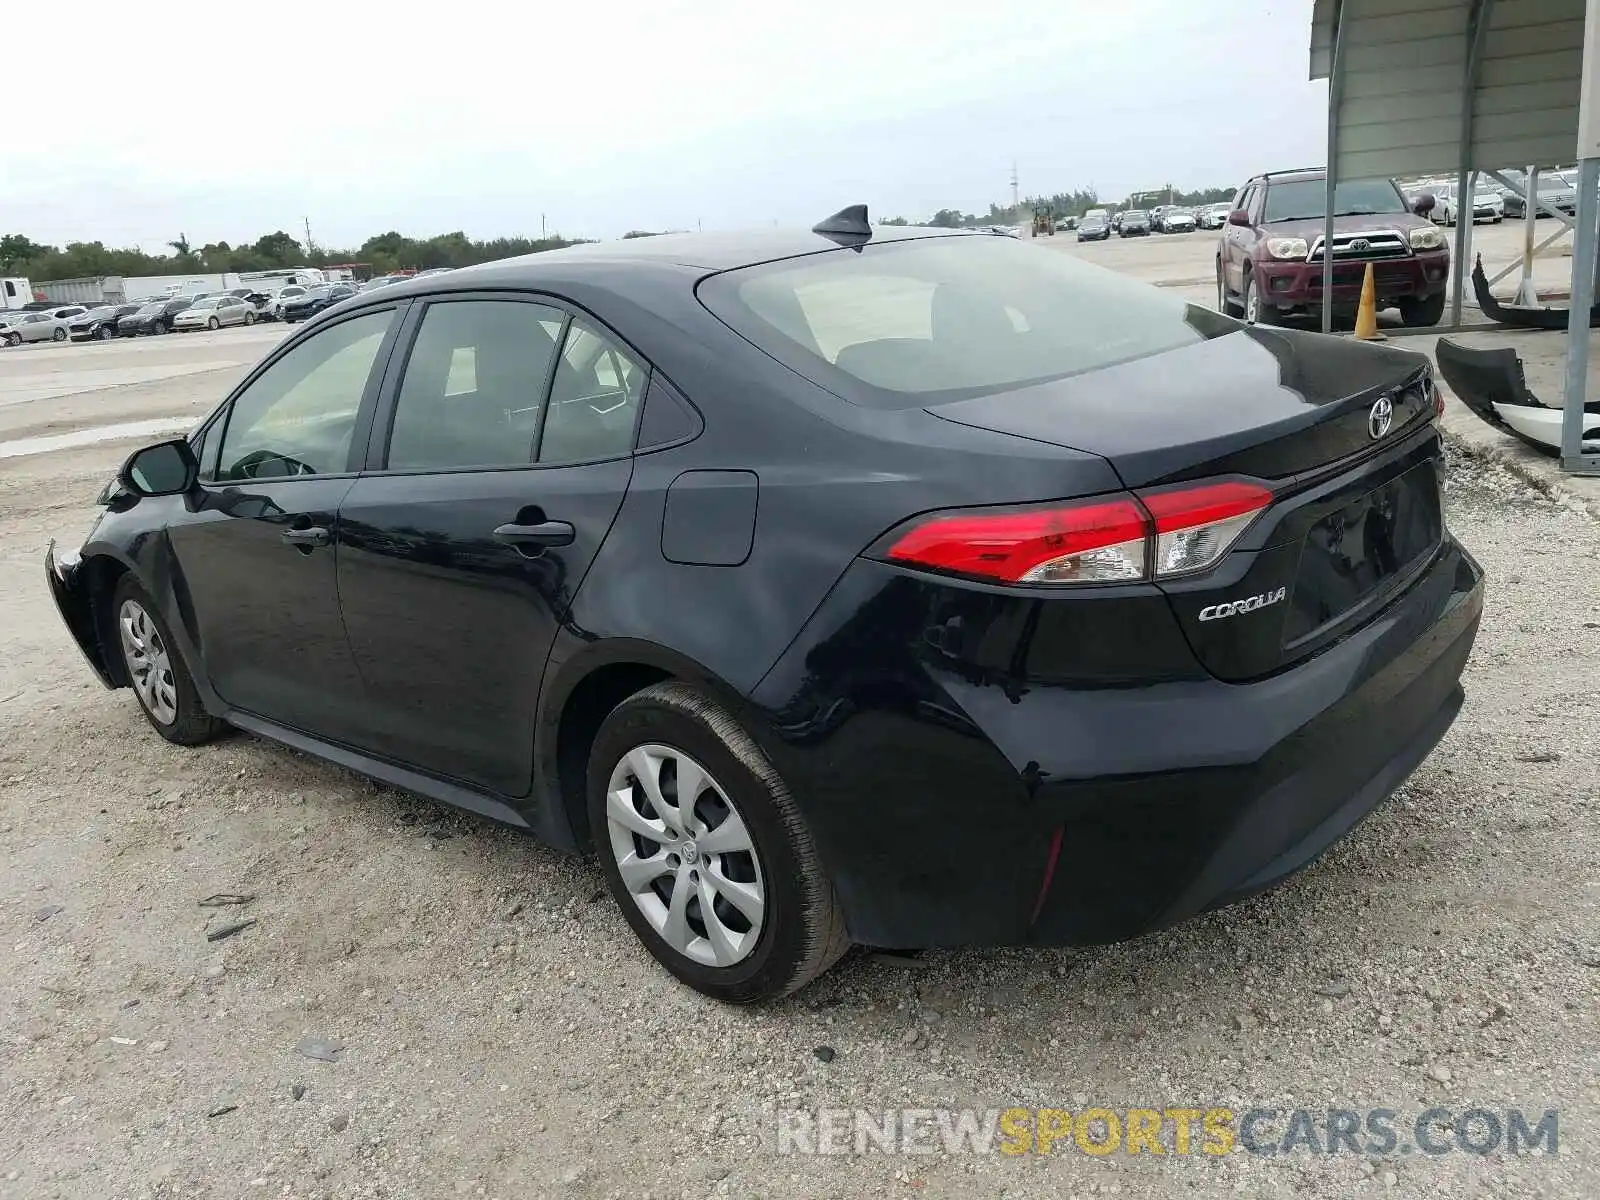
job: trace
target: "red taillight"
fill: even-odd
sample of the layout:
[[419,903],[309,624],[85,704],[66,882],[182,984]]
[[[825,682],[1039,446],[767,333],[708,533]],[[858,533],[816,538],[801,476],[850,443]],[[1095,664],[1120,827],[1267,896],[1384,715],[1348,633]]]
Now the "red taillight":
[[1270,490],[1254,483],[1224,482],[1131,496],[1124,494],[1074,503],[936,514],[916,522],[894,539],[885,553],[889,559],[909,565],[1013,584],[1062,584],[1130,582],[1190,573],[1214,565],[1272,498]]
[[1110,582],[1145,578],[1146,516],[1131,497],[1124,496],[1049,507],[939,515],[916,525],[897,538],[888,550],[888,557],[901,562],[1009,583]]

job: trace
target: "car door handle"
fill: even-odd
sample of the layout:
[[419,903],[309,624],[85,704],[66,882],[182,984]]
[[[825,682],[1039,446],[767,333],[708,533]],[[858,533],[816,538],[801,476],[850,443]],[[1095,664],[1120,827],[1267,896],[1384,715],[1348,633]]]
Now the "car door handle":
[[300,547],[317,547],[329,545],[331,538],[330,531],[324,527],[309,527],[301,529],[289,529],[281,532],[281,539],[284,543]]
[[504,524],[495,529],[493,535],[496,540],[511,546],[568,546],[575,540],[575,530],[573,524],[563,521],[546,521],[528,525],[512,523]]

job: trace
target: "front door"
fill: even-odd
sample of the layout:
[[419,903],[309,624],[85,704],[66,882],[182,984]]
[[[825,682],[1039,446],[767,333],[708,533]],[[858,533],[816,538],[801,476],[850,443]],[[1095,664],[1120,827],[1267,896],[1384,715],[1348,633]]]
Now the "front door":
[[199,497],[167,529],[181,587],[188,593],[186,618],[212,686],[228,705],[325,738],[348,741],[363,724],[364,692],[343,630],[337,597],[335,531],[339,506],[352,486],[396,319],[395,307],[351,317],[297,342],[250,379],[207,433]]
[[374,707],[365,749],[424,771],[512,797],[531,789],[534,721],[544,665],[557,629],[621,506],[631,475],[634,426],[648,372],[603,330],[548,303],[502,297],[437,300],[423,310],[412,349],[375,425],[368,472],[358,479],[340,506],[338,584],[348,637]]

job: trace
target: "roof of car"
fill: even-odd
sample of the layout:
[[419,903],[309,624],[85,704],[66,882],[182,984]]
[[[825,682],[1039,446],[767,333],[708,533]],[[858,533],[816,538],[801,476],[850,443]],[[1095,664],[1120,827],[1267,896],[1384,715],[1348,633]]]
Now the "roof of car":
[[[790,228],[771,228],[735,232],[666,234],[588,243],[506,259],[449,272],[451,287],[490,276],[503,283],[508,275],[542,273],[541,268],[564,269],[570,264],[589,261],[613,264],[631,262],[692,267],[707,270],[724,270],[834,249],[839,243],[812,231]],[[989,237],[998,236],[985,230],[960,230],[910,226],[873,226],[872,244],[946,236]],[[415,280],[407,280],[391,286],[404,287]]]

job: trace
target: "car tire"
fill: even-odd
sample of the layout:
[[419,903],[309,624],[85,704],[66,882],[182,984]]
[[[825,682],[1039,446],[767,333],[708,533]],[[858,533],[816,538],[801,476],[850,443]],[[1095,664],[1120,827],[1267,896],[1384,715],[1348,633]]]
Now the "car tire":
[[206,712],[191,675],[153,601],[130,573],[122,577],[112,596],[111,617],[116,644],[133,691],[147,720],[166,741],[181,745],[197,745],[214,739],[227,728],[225,723]]
[[1227,294],[1222,266],[1219,259],[1216,270],[1218,302],[1217,310],[1227,316],[1238,318],[1243,316],[1243,306],[1230,300]]
[[21,339],[20,335],[12,333],[5,335],[3,340],[4,344],[9,347],[14,347],[21,344]]
[[220,323],[217,317],[210,317],[207,322],[207,329],[214,332],[220,328]]
[[1443,291],[1435,295],[1421,300],[1411,299],[1401,300],[1398,305],[1403,324],[1407,327],[1431,327],[1438,324],[1444,314],[1447,296]]
[[1274,306],[1260,302],[1258,290],[1255,285],[1253,275],[1247,270],[1244,276],[1244,291],[1241,305],[1242,317],[1248,324],[1270,326],[1277,324],[1277,310]]
[[[842,912],[799,809],[776,769],[732,716],[698,688],[675,682],[654,685],[624,700],[602,723],[591,749],[587,774],[588,812],[596,850],[610,890],[629,925],[653,956],[683,983],[725,1003],[755,1003],[792,993],[826,970],[850,947]],[[697,771],[700,782],[686,815],[679,812],[677,788],[686,770]],[[699,850],[714,835],[731,850]]]
[[95,335],[99,340],[110,340],[115,336],[115,332],[110,326],[106,325],[98,328]]
[[256,315],[252,312],[247,312],[243,322],[246,327],[253,326],[256,322]]
[[52,335],[52,340],[59,343],[68,340],[68,333],[62,328],[56,328]]

